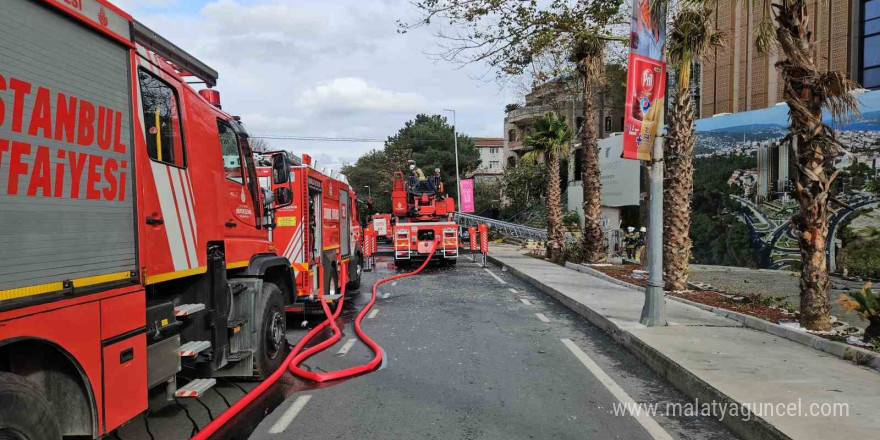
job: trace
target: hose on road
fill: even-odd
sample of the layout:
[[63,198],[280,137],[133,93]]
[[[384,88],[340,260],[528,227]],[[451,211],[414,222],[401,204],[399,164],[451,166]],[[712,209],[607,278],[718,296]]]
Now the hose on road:
[[[380,285],[390,281],[418,274],[426,267],[432,257],[437,246],[436,241],[428,251],[428,255],[424,262],[414,271],[395,275],[378,280],[373,286],[371,300],[358,314],[355,321],[355,331],[360,338],[374,353],[374,357],[365,364],[331,372],[317,373],[301,369],[299,365],[308,358],[336,343],[343,334],[335,322],[342,309],[345,298],[345,282],[342,283],[341,297],[335,312],[331,313],[330,308],[323,299],[323,290],[318,293],[318,299],[322,306],[326,319],[301,338],[277,370],[194,435],[190,440],[206,440],[272,386],[287,370],[296,375],[317,382],[324,382],[358,375],[373,370],[381,364],[383,351],[380,346],[363,332],[360,325],[362,320],[376,302],[377,290]],[[333,336],[304,351],[301,351],[309,341],[328,325],[333,329]]]

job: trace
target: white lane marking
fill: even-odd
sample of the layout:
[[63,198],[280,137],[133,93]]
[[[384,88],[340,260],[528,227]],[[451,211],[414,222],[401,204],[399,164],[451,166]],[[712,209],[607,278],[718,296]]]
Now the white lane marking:
[[277,421],[271,427],[268,432],[271,434],[278,434],[283,433],[286,429],[312,397],[309,395],[303,395],[298,397]]
[[529,301],[530,300],[524,298],[520,298],[520,300],[523,304],[528,306],[533,304]]
[[355,338],[349,338],[340,349],[337,354],[340,355],[346,355],[356,342],[358,340]]
[[506,282],[496,275],[491,271],[487,268],[484,268],[485,271],[498,281],[498,282],[503,284],[507,284]]
[[390,296],[390,292],[385,292],[387,293],[381,294],[381,298],[386,299],[388,299]]
[[372,319],[377,315],[378,311],[378,309],[377,308],[373,308],[366,317],[368,319]]
[[509,288],[509,290],[510,292],[515,294],[519,293],[516,289],[512,288]]
[[[569,339],[561,339],[561,341],[575,356],[609,391],[618,401],[626,405],[638,405],[635,401],[588,356],[582,349]],[[642,412],[633,416],[646,430],[654,439],[661,440],[673,440],[672,436],[651,417],[644,412]]]
[[548,318],[542,313],[535,313],[536,317],[541,321],[545,323],[549,323],[551,322],[549,318]]
[[397,285],[397,281],[393,281],[391,285],[391,286],[395,286]]

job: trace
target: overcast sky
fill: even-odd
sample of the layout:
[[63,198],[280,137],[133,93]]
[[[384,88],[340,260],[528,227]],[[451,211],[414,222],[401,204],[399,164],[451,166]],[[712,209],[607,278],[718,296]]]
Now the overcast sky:
[[[432,61],[426,54],[438,49],[431,29],[420,29],[403,35],[397,33],[397,19],[408,21],[417,16],[417,11],[405,0],[112,0],[137,19],[220,72],[218,85],[224,110],[241,116],[251,134],[368,138],[385,139],[418,113],[441,114],[443,109],[457,109],[459,131],[472,136],[501,137],[503,130],[503,106],[515,100],[513,91],[500,90],[496,83],[472,79],[486,72],[486,66],[469,66],[459,70],[449,63]],[[381,143],[366,143],[271,140],[273,147],[311,154],[322,164],[336,169],[344,162],[352,162],[372,148],[381,148]]]

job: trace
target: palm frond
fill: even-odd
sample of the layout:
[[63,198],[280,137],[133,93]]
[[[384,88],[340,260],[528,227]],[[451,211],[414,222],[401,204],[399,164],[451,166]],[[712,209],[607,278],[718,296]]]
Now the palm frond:
[[838,71],[823,72],[819,79],[818,85],[822,93],[823,105],[831,114],[834,125],[850,121],[858,118],[860,114],[859,105],[859,100],[853,92],[859,87],[858,83],[848,78],[846,73]]
[[671,31],[667,43],[667,55],[670,65],[676,69],[681,69],[683,65],[702,59],[714,49],[724,45],[724,36],[723,32],[715,29],[712,23],[712,9],[703,7],[701,8],[687,8],[680,11],[673,20]]
[[757,25],[755,29],[755,42],[756,48],[759,54],[768,54],[775,48],[776,42],[776,28],[771,19],[768,13]]

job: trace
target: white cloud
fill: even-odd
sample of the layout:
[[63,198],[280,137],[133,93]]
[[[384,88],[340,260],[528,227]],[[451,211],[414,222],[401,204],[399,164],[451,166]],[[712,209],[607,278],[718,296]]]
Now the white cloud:
[[285,132],[290,132],[302,128],[303,124],[302,119],[279,116],[275,116],[258,113],[247,113],[241,115],[243,121],[246,125],[249,132],[261,134]]
[[421,94],[409,92],[399,92],[383,89],[369,85],[363,78],[347,77],[345,78],[337,78],[303,90],[297,100],[297,104],[304,108],[312,110],[344,113],[362,110],[396,112],[417,112],[426,108],[428,102]]
[[[218,71],[220,75],[217,88],[221,93],[224,110],[240,116],[252,134],[307,137],[334,137],[383,139],[395,133],[418,113],[443,114],[444,107],[458,110],[458,130],[472,136],[501,136],[504,104],[508,102],[495,85],[472,79],[486,72],[486,66],[467,66],[461,70],[452,65],[432,62],[424,53],[437,50],[430,28],[398,35],[396,20],[410,18],[415,12],[409,0],[148,0],[151,4],[127,0],[128,10],[134,17]],[[301,141],[290,139],[271,139],[273,147],[309,154],[335,169],[374,148],[381,148],[383,143]],[[174,3],[164,8],[156,3]]]

